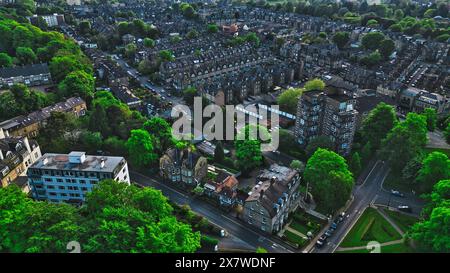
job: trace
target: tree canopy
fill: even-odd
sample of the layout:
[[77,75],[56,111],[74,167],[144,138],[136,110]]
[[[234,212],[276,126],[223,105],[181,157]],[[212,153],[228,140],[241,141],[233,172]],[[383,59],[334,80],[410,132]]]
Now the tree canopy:
[[312,194],[314,198],[321,210],[327,213],[331,213],[344,206],[350,196],[354,181],[352,174],[349,170],[346,162],[344,158],[333,152],[319,147],[307,162],[304,174],[304,179],[309,182]]

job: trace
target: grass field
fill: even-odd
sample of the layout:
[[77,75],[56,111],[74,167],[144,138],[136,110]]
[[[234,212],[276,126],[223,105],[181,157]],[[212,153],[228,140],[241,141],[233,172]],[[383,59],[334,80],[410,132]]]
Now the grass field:
[[415,217],[400,213],[396,211],[392,211],[387,209],[383,209],[386,213],[396,224],[403,232],[407,232],[407,231],[412,225],[418,221],[419,220]]
[[286,230],[283,235],[285,238],[285,239],[294,244],[296,244],[300,246],[302,246],[306,241],[301,237],[296,234],[293,233],[287,230]]
[[402,237],[375,209],[371,208],[367,208],[347,235],[339,247],[350,247],[365,246],[368,242],[372,241],[376,241],[382,243],[401,239]]

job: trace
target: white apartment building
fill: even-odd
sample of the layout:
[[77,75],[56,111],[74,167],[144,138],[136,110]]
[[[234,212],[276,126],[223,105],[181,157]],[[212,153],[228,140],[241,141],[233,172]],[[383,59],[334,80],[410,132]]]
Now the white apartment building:
[[130,184],[128,168],[126,160],[122,157],[87,155],[83,152],[79,152],[73,151],[68,154],[56,154],[48,153],[43,155],[39,160],[29,167],[27,172],[28,178],[28,183],[32,193],[33,198],[37,200],[47,200],[51,202],[65,202],[79,204],[85,200],[86,194],[102,180],[107,179],[111,179]]

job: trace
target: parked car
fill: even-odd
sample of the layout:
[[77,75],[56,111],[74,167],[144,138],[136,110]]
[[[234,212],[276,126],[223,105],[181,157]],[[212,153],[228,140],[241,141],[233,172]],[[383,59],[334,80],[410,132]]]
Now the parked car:
[[329,228],[331,229],[328,229],[325,233],[326,236],[329,237],[333,234],[333,229]]
[[324,241],[318,240],[317,241],[315,245],[318,249],[319,248],[324,247],[322,246],[326,243]]
[[404,194],[397,190],[391,190],[391,194],[395,196],[402,197],[404,197]]
[[336,230],[336,229],[338,225],[336,222],[334,222],[330,225],[330,229]]
[[411,213],[412,212],[412,208],[406,205],[400,205],[396,208],[398,208],[398,210]]
[[337,218],[337,222],[340,223],[344,221],[345,220],[345,216],[346,216],[345,212],[342,212]]

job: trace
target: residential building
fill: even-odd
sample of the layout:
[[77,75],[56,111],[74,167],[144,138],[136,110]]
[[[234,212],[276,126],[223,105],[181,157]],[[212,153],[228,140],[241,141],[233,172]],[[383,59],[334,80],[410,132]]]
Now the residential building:
[[188,149],[183,149],[173,148],[166,151],[166,152],[160,159],[160,175],[166,180],[183,186],[194,187],[198,185],[206,176],[208,166],[206,158]]
[[65,23],[64,16],[64,15],[54,13],[56,14],[48,15],[35,15],[27,17],[31,24],[35,25],[39,25],[39,17],[41,17],[47,24],[47,26],[52,27],[61,25]]
[[29,189],[26,182],[26,172],[29,166],[38,160],[41,156],[40,148],[35,140],[28,140],[27,136],[21,137],[9,137],[0,127],[0,169],[1,187],[5,187],[13,183],[21,187],[24,192],[28,193]]
[[85,115],[87,109],[86,102],[79,97],[72,97],[63,102],[60,102],[37,111],[31,113],[25,116],[20,116],[1,122],[0,123],[0,128],[6,133],[10,136],[26,136],[30,138],[36,137],[40,128],[42,127],[46,120],[50,117],[52,112],[62,112],[71,113],[78,117]]
[[27,172],[28,178],[28,183],[32,193],[33,198],[37,200],[47,200],[51,202],[65,202],[79,204],[84,201],[87,193],[91,191],[101,180],[108,179],[113,179],[120,182],[130,184],[127,162],[123,157],[88,155],[83,152],[78,152],[74,151],[67,154],[60,154],[46,153],[36,162],[29,167]]
[[44,62],[39,64],[34,64],[30,65],[0,68],[0,86],[11,86],[15,84],[21,83],[29,86],[33,86],[48,85],[52,83],[51,76],[48,66]]
[[328,136],[334,144],[335,151],[343,155],[348,155],[350,152],[357,121],[357,116],[358,112],[355,109],[356,100],[333,89],[328,89],[324,92],[315,90],[306,92],[300,97],[297,110],[297,114],[295,130],[295,135],[299,144],[303,146],[307,145],[311,139],[323,135]]
[[214,180],[206,182],[204,186],[204,194],[212,198],[217,200],[220,205],[224,207],[232,207],[239,203],[238,196],[238,188],[239,182],[235,176],[227,173],[223,171],[220,171]]
[[286,224],[290,212],[297,208],[300,195],[298,188],[300,184],[300,176],[298,171],[282,166],[276,164],[272,164],[269,169],[263,170],[258,177],[257,183],[252,189],[244,203],[243,218],[247,223],[254,226],[263,231],[270,233],[275,233],[281,230],[284,224]]

